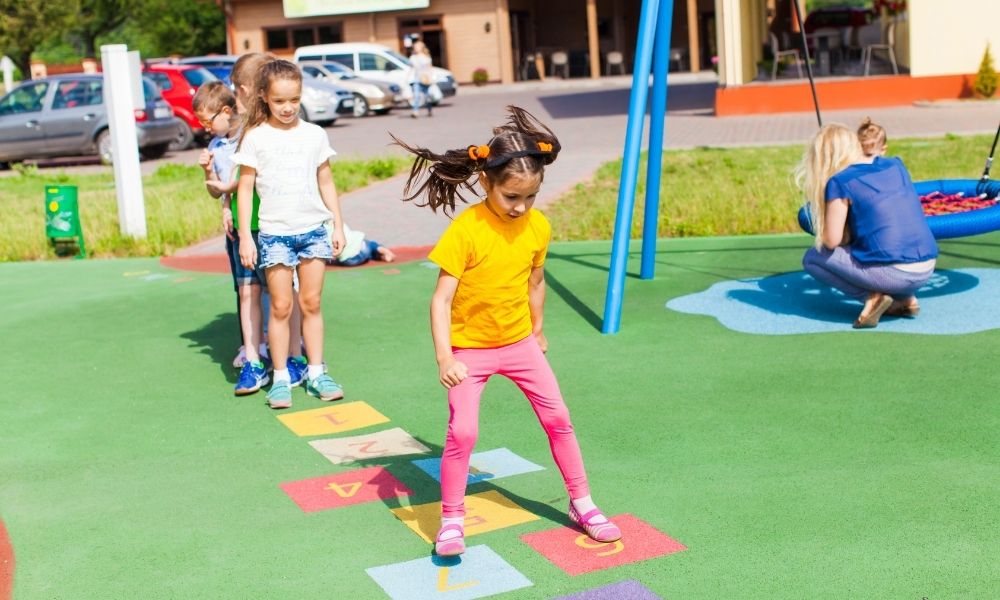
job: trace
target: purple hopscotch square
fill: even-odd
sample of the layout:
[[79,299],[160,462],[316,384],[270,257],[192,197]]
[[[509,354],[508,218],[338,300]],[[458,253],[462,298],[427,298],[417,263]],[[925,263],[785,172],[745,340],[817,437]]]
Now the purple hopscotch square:
[[627,580],[569,595],[551,599],[553,600],[663,600],[639,582],[634,580]]

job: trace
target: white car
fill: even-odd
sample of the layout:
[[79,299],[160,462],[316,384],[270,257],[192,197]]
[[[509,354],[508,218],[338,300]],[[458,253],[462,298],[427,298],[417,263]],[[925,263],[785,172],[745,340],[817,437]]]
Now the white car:
[[[408,73],[410,66],[407,58],[383,45],[370,43],[336,43],[300,47],[295,51],[294,58],[296,62],[314,61],[337,62],[351,69],[360,77],[390,82],[399,85],[405,90],[409,88]],[[451,72],[439,67],[433,67],[435,82],[445,98],[457,93],[457,84]]]

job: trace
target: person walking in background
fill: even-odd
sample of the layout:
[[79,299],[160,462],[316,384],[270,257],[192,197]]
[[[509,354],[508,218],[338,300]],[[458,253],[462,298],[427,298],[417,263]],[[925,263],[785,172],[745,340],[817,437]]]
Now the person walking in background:
[[486,145],[475,145],[438,154],[424,148],[410,146],[394,137],[397,143],[417,156],[404,192],[406,200],[423,199],[430,208],[453,212],[463,189],[472,190],[476,181],[485,192],[485,198],[454,219],[428,257],[441,268],[431,302],[431,330],[441,384],[447,389],[450,414],[441,467],[442,524],[435,541],[435,553],[446,557],[464,552],[464,499],[471,455],[477,439],[480,396],[488,379],[496,373],[510,378],[528,398],[549,440],[550,448],[569,495],[568,517],[596,541],[611,542],[621,538],[621,530],[601,513],[592,501],[579,444],[558,384],[545,355],[548,345],[543,329],[545,288],[543,268],[552,231],[549,222],[533,205],[543,179],[544,167],[557,158],[561,145],[551,130],[521,108],[511,106],[509,122],[494,129],[494,136]]
[[418,118],[420,107],[426,107],[428,116],[432,116],[432,104],[429,94],[430,86],[434,84],[434,79],[432,59],[429,50],[422,41],[414,41],[411,47],[410,62],[410,71],[408,77],[412,92],[411,104],[412,108],[411,117]]

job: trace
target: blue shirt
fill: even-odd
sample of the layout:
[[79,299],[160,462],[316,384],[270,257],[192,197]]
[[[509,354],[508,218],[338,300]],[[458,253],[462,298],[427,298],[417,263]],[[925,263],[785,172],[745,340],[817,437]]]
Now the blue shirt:
[[888,158],[877,157],[871,164],[853,164],[834,175],[826,184],[825,197],[827,202],[838,199],[850,200],[848,223],[852,236],[851,255],[859,262],[865,264],[891,264],[920,262],[938,257],[938,248],[928,225],[908,171],[898,157]]
[[224,136],[215,136],[209,143],[207,147],[208,151],[213,153],[213,170],[221,182],[226,183],[231,181],[235,164],[231,158],[236,151],[239,140],[239,134],[232,137]]

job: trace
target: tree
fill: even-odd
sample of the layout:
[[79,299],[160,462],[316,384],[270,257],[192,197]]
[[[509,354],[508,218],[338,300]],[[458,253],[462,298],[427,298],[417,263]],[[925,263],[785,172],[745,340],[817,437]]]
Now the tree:
[[52,37],[62,35],[67,29],[70,17],[76,11],[76,2],[44,0],[0,0],[0,54],[7,54],[26,77],[30,76],[30,62],[33,51],[41,44]]
[[973,88],[975,93],[985,98],[991,98],[996,92],[998,85],[998,75],[995,70],[989,44],[987,44],[980,66],[974,81]]
[[79,13],[74,17],[71,32],[79,35],[84,57],[96,57],[96,44],[98,37],[113,32],[124,24],[134,12],[138,3],[138,0],[79,0]]
[[220,5],[213,0],[142,0],[137,3],[135,17],[128,27],[134,34],[138,34],[140,48],[150,56],[166,56],[171,54],[194,55],[225,51],[226,30],[224,13]]

